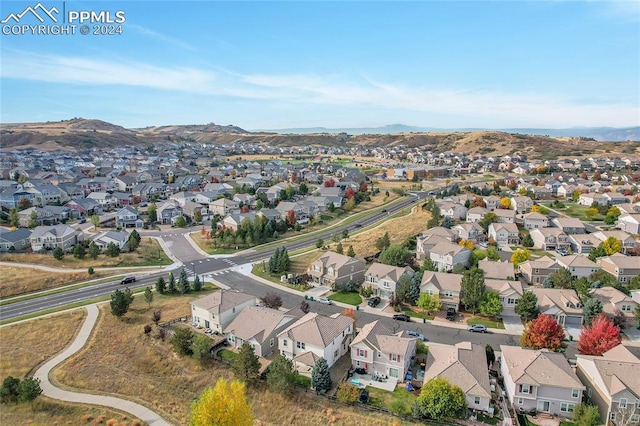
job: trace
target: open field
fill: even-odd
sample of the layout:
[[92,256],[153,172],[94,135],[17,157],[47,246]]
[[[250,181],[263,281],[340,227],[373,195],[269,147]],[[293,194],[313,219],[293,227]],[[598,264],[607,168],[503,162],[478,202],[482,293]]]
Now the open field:
[[155,239],[151,238],[143,237],[137,250],[133,253],[125,252],[116,257],[111,257],[101,254],[95,260],[86,255],[84,259],[78,259],[67,253],[62,260],[55,259],[52,254],[26,253],[8,253],[0,255],[0,260],[8,262],[27,263],[59,268],[78,269],[86,269],[89,267],[127,267],[167,265],[172,263]]
[[356,256],[361,257],[365,257],[373,255],[378,251],[375,246],[375,241],[388,231],[392,244],[400,244],[410,237],[420,233],[426,229],[426,225],[431,216],[429,212],[418,206],[413,208],[410,214],[389,220],[377,227],[371,229],[363,233],[351,236],[345,240],[341,240],[345,253],[349,246],[353,246]]
[[23,323],[0,328],[0,378],[4,378],[10,375],[16,377],[22,378],[37,366],[62,350],[73,340],[87,313],[83,308],[73,311],[44,318],[37,319]]
[[[304,274],[310,264],[323,253],[317,250],[313,250],[306,253],[294,257],[290,257],[291,265],[290,273],[297,274]],[[266,269],[266,261],[265,265],[257,264],[252,268],[252,274],[275,283],[295,289],[304,291],[300,285],[294,285],[286,283],[282,283],[280,280],[280,275],[271,275]]]
[[[232,377],[227,367],[217,363],[204,367],[191,358],[179,358],[173,353],[169,343],[144,335],[143,326],[151,323],[152,310],[161,308],[163,321],[190,314],[189,302],[194,296],[157,296],[150,310],[141,298],[136,298],[130,312],[121,321],[109,314],[107,305],[101,306],[101,316],[87,346],[53,373],[53,378],[64,385],[117,395],[140,402],[165,416],[177,425],[187,425],[190,403],[207,387],[213,385],[219,377]],[[248,387],[248,396],[258,425],[278,425],[282,424],[320,426],[340,424],[378,426],[393,424],[396,419],[376,413],[363,412],[354,407],[343,407],[308,393],[300,392],[289,398],[270,392],[261,382]]]
[[8,297],[26,293],[54,288],[61,286],[85,281],[111,275],[111,272],[103,271],[96,271],[92,276],[85,272],[64,272],[58,273],[23,267],[0,266],[0,276],[2,276],[0,283],[0,297]]

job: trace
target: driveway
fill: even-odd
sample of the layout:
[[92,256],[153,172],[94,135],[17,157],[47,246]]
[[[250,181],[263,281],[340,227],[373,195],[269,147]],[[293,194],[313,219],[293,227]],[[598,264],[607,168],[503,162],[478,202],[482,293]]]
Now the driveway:
[[582,326],[566,326],[565,329],[566,333],[570,336],[576,341],[579,340],[581,332],[582,332]]
[[631,328],[626,328],[621,331],[627,336],[627,337],[631,342],[640,343],[640,330],[639,330],[634,327],[629,327]]
[[520,334],[524,331],[524,327],[522,323],[521,318],[517,316],[503,316],[503,323],[505,327],[505,330],[512,332],[512,334]]

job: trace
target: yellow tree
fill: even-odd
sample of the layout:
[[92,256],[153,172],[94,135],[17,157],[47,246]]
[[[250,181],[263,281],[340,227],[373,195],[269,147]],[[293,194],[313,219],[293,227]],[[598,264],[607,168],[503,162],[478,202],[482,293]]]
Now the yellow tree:
[[511,205],[511,201],[510,198],[506,197],[502,197],[500,201],[500,207],[503,209],[509,209]]
[[621,241],[616,238],[612,236],[611,236],[601,243],[602,248],[604,249],[607,255],[611,255],[613,254],[622,252],[622,245]]
[[534,204],[531,209],[530,211],[533,212],[539,212],[540,210],[540,209],[539,205],[535,204]]
[[511,263],[513,263],[516,267],[521,263],[526,261],[529,260],[530,256],[530,251],[526,249],[518,249],[513,252],[513,254],[511,258]]
[[229,381],[220,377],[213,388],[207,388],[192,405],[189,426],[251,426],[253,423],[253,415],[245,394],[245,386],[242,382],[234,380]]
[[468,248],[466,249],[472,250],[475,248],[475,244],[473,241],[469,240],[461,240],[458,244],[463,247]]

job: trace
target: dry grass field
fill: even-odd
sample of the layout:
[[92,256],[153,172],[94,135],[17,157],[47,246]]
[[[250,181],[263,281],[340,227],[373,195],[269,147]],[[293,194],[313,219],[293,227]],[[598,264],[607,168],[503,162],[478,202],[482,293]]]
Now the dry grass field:
[[375,254],[377,250],[374,243],[388,231],[392,244],[400,244],[407,238],[420,233],[426,229],[426,225],[431,216],[429,212],[423,209],[419,206],[415,206],[409,215],[396,218],[389,220],[377,227],[357,235],[351,236],[346,240],[341,241],[345,252],[351,244],[357,257],[366,257]]
[[0,283],[0,297],[8,297],[36,291],[40,291],[66,285],[112,275],[112,273],[104,271],[96,271],[92,276],[85,272],[76,272],[70,273],[66,272],[56,273],[23,267],[0,266],[0,276],[2,276]]
[[[144,404],[178,425],[187,425],[191,402],[207,387],[213,385],[219,377],[231,377],[230,371],[226,366],[216,363],[204,368],[191,358],[179,358],[173,353],[169,343],[144,335],[143,326],[151,323],[152,310],[161,308],[163,320],[189,315],[189,302],[194,296],[165,297],[157,296],[150,310],[140,297],[135,300],[131,310],[121,322],[110,314],[106,305],[101,306],[101,315],[95,330],[86,348],[65,363],[52,374],[55,380],[67,386],[118,395]],[[374,413],[361,412],[355,408],[338,406],[312,396],[312,391],[288,398],[273,393],[260,384],[248,386],[248,395],[256,420],[255,425],[279,425],[283,424],[313,426],[340,425],[389,425],[394,423],[394,418]]]
[[69,312],[37,319],[22,323],[0,328],[0,378],[11,376],[22,378],[37,366],[62,350],[73,340],[87,313],[83,308]]
[[94,260],[87,256],[83,259],[74,258],[72,254],[66,254],[62,260],[57,260],[50,254],[28,253],[8,253],[0,255],[0,261],[34,264],[59,268],[78,269],[86,269],[89,267],[117,267],[140,266],[167,265],[173,263],[166,255],[156,240],[152,238],[143,237],[137,250],[133,253],[125,252],[121,253],[118,257],[109,257],[105,255],[100,255]]

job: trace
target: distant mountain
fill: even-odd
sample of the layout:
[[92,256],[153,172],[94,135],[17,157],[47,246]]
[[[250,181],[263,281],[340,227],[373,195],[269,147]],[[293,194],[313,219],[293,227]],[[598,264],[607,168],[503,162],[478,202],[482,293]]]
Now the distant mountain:
[[590,138],[600,141],[640,141],[640,127],[619,128],[603,127],[593,127],[557,129],[523,128],[493,129],[479,128],[456,128],[452,129],[428,127],[413,126],[401,124],[393,124],[380,127],[364,128],[330,128],[322,127],[302,128],[268,129],[254,130],[257,131],[290,134],[338,133],[345,133],[353,135],[370,134],[386,134],[428,132],[446,133],[459,132],[486,131],[498,131],[502,132],[557,137],[581,137]]

